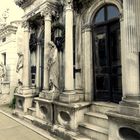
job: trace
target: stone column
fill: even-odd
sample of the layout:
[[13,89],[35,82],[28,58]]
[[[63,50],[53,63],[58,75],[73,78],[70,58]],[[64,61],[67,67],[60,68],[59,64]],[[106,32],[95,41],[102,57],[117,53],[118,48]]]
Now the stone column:
[[83,84],[85,95],[85,101],[93,101],[93,85],[94,87],[93,80],[93,54],[92,47],[93,49],[92,42],[92,27],[90,25],[86,25],[83,27],[82,34],[82,39],[83,55],[83,59],[84,57],[83,64],[84,69],[83,72],[83,76],[84,74],[83,78],[84,78],[83,82],[84,86]]
[[74,91],[74,86],[73,69],[73,7],[72,9],[73,5],[73,1],[72,0],[68,0],[66,1],[65,14],[65,60],[64,64],[65,69],[64,74],[65,79],[64,86],[64,92],[62,96],[60,94],[60,101],[65,102],[74,102],[78,100],[79,100],[77,95],[76,97]]
[[65,91],[72,91],[74,90],[74,86],[73,71],[73,13],[72,4],[68,4],[66,7],[65,16],[65,82],[64,87],[65,85]]
[[25,21],[23,24],[24,30],[24,54],[23,58],[24,56],[23,69],[23,94],[27,94],[31,93],[30,88],[30,75],[31,77],[30,72],[30,56],[29,43],[30,35],[29,26],[29,22]]
[[124,66],[121,67],[125,67],[125,92],[123,96],[123,101],[130,101],[130,100],[135,102],[135,100],[140,100],[140,86],[139,64],[139,60],[140,42],[140,31],[139,33],[140,25],[140,14],[139,16],[140,8],[140,1],[138,0],[124,0],[123,5],[124,9],[124,32],[123,34],[125,38],[124,40],[124,44],[125,48],[123,53],[124,55],[123,57],[122,55],[124,62]]
[[36,52],[37,56],[37,60],[36,73],[36,86],[38,90],[40,87],[40,44],[38,42],[37,47],[37,54]]
[[49,50],[48,46],[48,42],[52,41],[51,40],[51,11],[49,11],[46,7],[46,9],[42,11],[43,16],[44,15],[45,26],[44,33],[45,31],[44,38],[44,75],[43,88],[43,92],[45,92],[49,90],[49,74],[47,69],[48,57]]

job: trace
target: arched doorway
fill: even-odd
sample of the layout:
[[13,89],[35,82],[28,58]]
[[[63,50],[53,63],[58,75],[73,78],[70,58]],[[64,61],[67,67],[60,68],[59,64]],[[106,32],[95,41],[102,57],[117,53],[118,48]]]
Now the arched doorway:
[[95,92],[94,97],[95,101],[105,101],[114,102],[118,103],[121,99],[122,95],[122,85],[121,58],[121,54],[120,49],[121,51],[120,40],[120,23],[119,18],[120,14],[117,8],[113,5],[106,5],[104,6],[98,10],[93,21],[93,50],[94,74],[95,79],[94,77],[95,86],[94,90]]

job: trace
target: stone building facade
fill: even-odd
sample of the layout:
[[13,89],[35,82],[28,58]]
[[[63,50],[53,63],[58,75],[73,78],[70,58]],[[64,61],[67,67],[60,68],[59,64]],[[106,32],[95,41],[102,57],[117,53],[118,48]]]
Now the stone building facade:
[[6,104],[10,103],[13,98],[15,87],[16,89],[17,83],[16,65],[17,63],[17,39],[19,26],[21,25],[21,21],[14,21],[10,23],[10,24],[2,26],[0,30],[0,70],[1,68],[0,77],[0,104]]
[[16,101],[16,105],[15,114],[26,119],[58,136],[62,137],[64,139],[90,139],[107,140],[136,139],[140,139],[139,100],[140,93],[139,80],[139,33],[140,21],[138,12],[140,4],[139,0],[59,0],[15,0],[15,3],[24,9],[23,24],[24,33],[23,56],[23,71],[22,82],[20,92],[15,93]]

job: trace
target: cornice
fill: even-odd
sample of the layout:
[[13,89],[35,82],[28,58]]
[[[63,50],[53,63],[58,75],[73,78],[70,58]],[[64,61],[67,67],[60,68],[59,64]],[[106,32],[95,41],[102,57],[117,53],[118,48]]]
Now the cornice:
[[13,34],[11,33],[15,34],[17,30],[17,27],[16,26],[8,25],[6,26],[1,29],[0,30],[0,38],[5,36],[9,34]]
[[15,2],[15,4],[24,9],[26,7],[32,4],[35,0],[14,0]]
[[23,16],[23,19],[26,20],[27,20],[38,14],[41,14],[42,16],[46,14],[45,13],[47,14],[50,13],[52,15],[56,12],[57,12],[60,5],[58,4],[60,3],[54,3],[46,1],[42,3]]

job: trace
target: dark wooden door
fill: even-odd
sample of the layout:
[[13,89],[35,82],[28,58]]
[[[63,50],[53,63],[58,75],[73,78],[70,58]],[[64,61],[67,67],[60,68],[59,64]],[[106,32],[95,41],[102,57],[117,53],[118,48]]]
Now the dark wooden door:
[[97,101],[104,101],[119,102],[121,99],[122,90],[121,73],[121,65],[120,46],[120,31],[119,22],[110,22],[112,23],[108,23],[98,26],[97,25],[94,29],[93,35],[94,39],[94,44],[93,48],[94,52],[94,70],[95,92],[94,96],[95,95],[94,99]]

